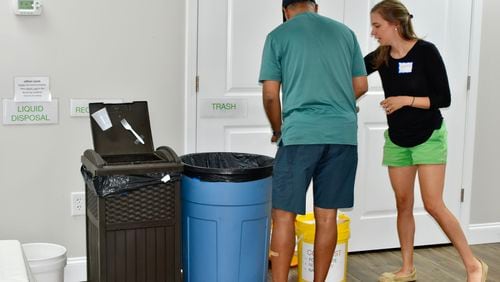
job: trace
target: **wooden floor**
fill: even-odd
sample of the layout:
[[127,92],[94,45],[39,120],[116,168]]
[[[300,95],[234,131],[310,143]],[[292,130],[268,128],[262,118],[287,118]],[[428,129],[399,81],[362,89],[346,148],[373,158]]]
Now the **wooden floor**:
[[[415,249],[415,263],[418,275],[418,281],[427,282],[445,282],[466,281],[466,274],[462,263],[458,254],[451,245],[445,245],[443,246],[423,247]],[[352,282],[364,281],[362,282],[376,281],[381,272],[397,270],[401,263],[399,250],[384,251],[353,253],[349,253],[348,258],[348,268],[347,281]],[[488,278],[487,282],[500,282],[500,243],[495,244],[490,244],[476,245],[472,246],[473,251],[476,256],[483,259],[489,266]],[[289,282],[297,281],[297,269],[292,267],[289,277]],[[269,274],[268,281],[271,281]]]

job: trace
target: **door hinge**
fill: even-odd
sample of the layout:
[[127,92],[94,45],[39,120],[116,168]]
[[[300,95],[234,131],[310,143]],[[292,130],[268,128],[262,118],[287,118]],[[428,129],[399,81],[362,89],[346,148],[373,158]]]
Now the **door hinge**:
[[471,86],[471,76],[469,76],[471,75],[467,76],[467,91],[469,91]]
[[199,91],[199,77],[197,74],[195,81],[195,90],[197,94]]
[[464,201],[464,197],[465,191],[462,187],[461,191],[460,202],[463,203]]

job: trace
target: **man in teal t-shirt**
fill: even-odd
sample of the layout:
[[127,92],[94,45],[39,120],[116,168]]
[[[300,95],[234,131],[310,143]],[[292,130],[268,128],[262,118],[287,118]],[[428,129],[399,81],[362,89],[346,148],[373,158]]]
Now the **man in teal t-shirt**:
[[[367,89],[366,72],[362,55],[355,34],[343,24],[317,14],[317,6],[314,0],[283,0],[283,14],[286,22],[277,27],[267,36],[264,48],[259,81],[263,83],[263,95],[264,107],[273,131],[272,142],[278,142],[279,146],[275,161],[273,176],[273,208],[272,212],[273,226],[271,245],[271,257],[273,281],[287,281],[288,270],[295,245],[294,223],[296,214],[305,214],[305,201],[307,188],[313,178],[314,210],[316,222],[316,237],[314,249],[314,281],[325,281],[337,240],[337,226],[336,217],[338,208],[353,207],[353,193],[357,162],[357,126],[356,99],[365,93]],[[280,100],[280,88],[282,88],[282,104]]]

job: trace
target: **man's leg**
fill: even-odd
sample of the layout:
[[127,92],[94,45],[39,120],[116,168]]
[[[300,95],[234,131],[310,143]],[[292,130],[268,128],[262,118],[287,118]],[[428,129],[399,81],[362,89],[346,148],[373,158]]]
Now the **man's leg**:
[[321,282],[326,279],[337,241],[337,208],[348,208],[353,206],[354,186],[357,164],[357,147],[353,145],[337,145],[331,144],[324,146],[324,150],[313,175],[314,203],[314,209],[316,226],[314,252],[314,282]]
[[337,209],[326,209],[315,207],[314,210],[316,229],[315,233],[314,250],[314,281],[317,282],[325,281],[335,249],[337,242]]
[[270,251],[272,270],[272,278],[273,282],[287,282],[290,264],[294,252],[295,244],[295,230],[294,225],[296,214],[294,213],[278,209],[272,209],[272,215],[273,225],[272,230],[271,247]]
[[295,218],[297,213],[305,213],[306,192],[316,165],[317,161],[323,150],[323,146],[319,145],[292,145],[279,147],[275,160],[273,173],[272,210],[273,227],[270,252],[271,256],[272,272],[273,282],[284,282],[288,281],[288,273],[295,246]]

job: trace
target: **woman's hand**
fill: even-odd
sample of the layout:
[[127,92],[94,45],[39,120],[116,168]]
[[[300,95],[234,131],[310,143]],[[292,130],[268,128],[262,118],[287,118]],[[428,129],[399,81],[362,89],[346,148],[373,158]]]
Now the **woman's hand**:
[[387,115],[391,114],[396,111],[405,106],[409,106],[412,103],[413,97],[407,96],[394,96],[383,100],[380,104],[386,113]]

